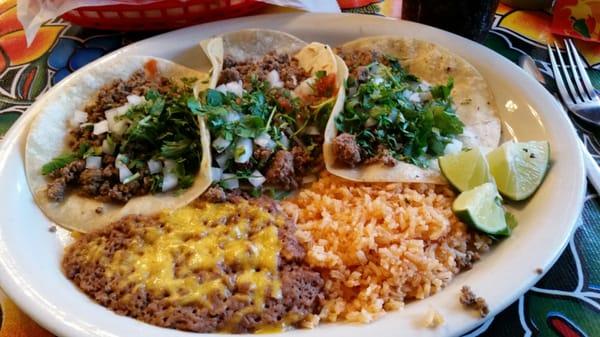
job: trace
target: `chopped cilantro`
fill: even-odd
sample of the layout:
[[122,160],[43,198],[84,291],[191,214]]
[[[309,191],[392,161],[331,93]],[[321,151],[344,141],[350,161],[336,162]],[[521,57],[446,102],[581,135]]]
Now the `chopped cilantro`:
[[79,157],[72,153],[63,154],[58,156],[54,158],[49,162],[42,166],[42,174],[47,175],[59,169],[64,167],[73,162],[79,159]]
[[450,94],[454,84],[453,78],[449,77],[446,85],[441,85],[433,86],[431,89],[431,93],[433,97],[438,99],[447,100],[450,98]]
[[222,93],[218,91],[213,89],[209,89],[206,94],[206,104],[210,106],[218,106],[223,104],[223,95]]
[[47,175],[70,164],[70,163],[80,159],[85,158],[90,155],[90,150],[93,150],[88,143],[85,142],[80,144],[79,149],[74,153],[65,153],[58,156],[54,158],[49,162],[43,165],[41,169],[43,175]]
[[386,56],[383,62],[375,62],[366,66],[368,73],[367,79],[349,77],[346,83],[348,95],[342,113],[334,120],[338,131],[355,135],[357,143],[367,157],[376,156],[382,147],[396,159],[409,162],[424,167],[428,165],[430,157],[442,155],[446,145],[456,136],[463,132],[463,124],[457,116],[452,104],[451,92],[453,87],[453,79],[448,79],[447,85],[439,85],[428,88],[420,83],[418,78],[406,71],[394,57]]
[[292,193],[289,191],[284,191],[275,189],[275,188],[270,187],[265,189],[264,193],[274,200],[282,200]]
[[130,176],[123,180],[123,184],[127,184],[139,179],[140,178],[140,174],[141,173],[137,172],[136,173]]
[[250,115],[246,115],[241,117],[233,131],[237,136],[245,138],[254,138],[258,136],[265,128],[265,119],[258,116]]
[[195,177],[194,175],[182,175],[178,177],[178,185],[180,189],[185,189],[190,187],[193,185]]
[[[194,96],[190,86],[173,87],[171,93],[163,94],[156,91],[147,91],[146,96],[146,102],[129,109],[126,115],[130,122],[130,126],[125,133],[119,149],[120,153],[125,154],[130,158],[146,163],[150,159],[164,160],[169,159],[174,160],[177,166],[175,171],[178,177],[178,184],[180,188],[185,188],[185,178],[194,177],[200,166],[201,155],[199,123],[195,114],[200,109],[200,105]],[[160,191],[160,184],[153,184],[152,192]]]
[[[195,176],[200,167],[201,154],[199,121],[197,115],[201,108],[190,87],[197,79],[187,78],[182,80],[183,86],[172,85],[169,92],[160,92],[156,90],[148,90],[145,94],[145,102],[130,107],[124,115],[120,116],[120,120],[127,120],[128,127],[122,135],[106,134],[106,140],[110,147],[115,148],[113,152],[121,154],[121,159],[134,173],[122,182],[126,184],[141,178],[149,160],[175,160],[175,173],[178,177],[178,184],[181,189],[192,185]],[[83,143],[75,153],[69,153],[56,157],[42,167],[42,174],[46,175],[69,164],[73,161],[95,155],[102,155],[102,146],[91,147],[88,143]],[[163,177],[161,172],[150,176],[151,180],[151,192],[157,192],[161,191]]]
[[[282,148],[288,150],[296,146],[301,146],[313,156],[320,155],[321,140],[306,132],[309,126],[317,128],[320,133],[324,130],[336,97],[315,97],[314,103],[303,102],[288,90],[284,88],[274,88],[266,81],[261,81],[254,77],[250,81],[250,86],[245,86],[243,94],[239,97],[232,93],[224,93],[211,89],[205,90],[200,96],[200,102],[197,106],[194,102],[190,109],[196,114],[203,116],[209,129],[212,139],[222,138],[229,145],[225,148],[218,147],[219,152],[212,153],[214,160],[226,154],[232,158],[238,158],[246,153],[244,148],[235,149],[239,139],[250,139],[254,141],[260,137],[259,143],[263,144],[268,143],[270,147],[270,156]],[[231,159],[222,159],[221,163],[215,162],[213,165],[222,167],[225,173],[234,174],[237,179],[243,180],[249,178],[254,170],[258,170],[265,174],[264,170],[269,162],[269,158],[255,158],[251,156],[247,163],[238,163]],[[327,75],[323,72],[316,77]]]

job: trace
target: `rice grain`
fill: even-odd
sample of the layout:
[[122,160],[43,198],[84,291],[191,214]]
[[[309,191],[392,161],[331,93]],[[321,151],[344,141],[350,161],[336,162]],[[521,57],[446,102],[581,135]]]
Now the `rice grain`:
[[325,302],[320,315],[321,320],[331,322],[337,321],[368,322],[375,320],[387,311],[401,309],[405,302],[426,297],[436,293],[449,283],[456,274],[469,267],[479,257],[479,253],[487,251],[492,241],[487,237],[477,234],[456,218],[450,207],[456,196],[450,187],[445,185],[392,183],[367,184],[347,181],[325,173],[320,179],[291,199],[283,202],[283,209],[295,219],[298,227],[297,236],[307,251],[306,262],[320,271],[325,281]]

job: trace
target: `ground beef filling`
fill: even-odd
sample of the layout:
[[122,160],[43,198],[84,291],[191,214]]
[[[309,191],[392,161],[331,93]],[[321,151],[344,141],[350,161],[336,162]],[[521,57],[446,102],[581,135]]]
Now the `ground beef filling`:
[[299,84],[311,75],[299,66],[298,60],[287,54],[278,54],[271,52],[261,60],[243,61],[236,61],[230,57],[225,57],[222,71],[219,80],[219,84],[242,81],[245,89],[250,89],[254,78],[263,81],[267,81],[267,74],[274,70],[278,72],[280,79],[283,83],[285,88],[289,90],[295,89]]
[[341,162],[351,167],[355,166],[361,162],[361,151],[356,141],[356,137],[353,135],[347,133],[343,133],[334,138],[333,143],[333,152],[337,159]]
[[349,70],[350,76],[351,76],[360,82],[366,81],[368,72],[366,71],[366,67],[370,64],[377,61],[389,66],[389,63],[382,53],[376,51],[354,50],[351,51],[338,48],[335,53],[344,60]]
[[[301,184],[306,173],[312,170],[317,171],[321,170],[323,165],[322,157],[312,158],[309,153],[300,146],[295,146],[289,151],[281,149],[274,152],[270,150],[256,147],[253,152],[254,157],[261,167],[264,167],[264,175],[266,179],[265,186],[272,187],[286,191],[290,191],[298,188]],[[226,190],[217,185],[213,185],[203,193],[202,198],[204,200],[217,203],[228,201],[235,201],[239,196],[243,199],[252,199],[251,195],[240,189]],[[238,164],[234,167],[240,169],[245,167]],[[251,167],[252,163],[246,163],[247,168]]]
[[[165,296],[157,296],[143,287],[128,287],[124,289],[119,286],[120,279],[105,273],[105,266],[81,253],[87,244],[95,240],[102,240],[102,255],[109,259],[147,233],[147,229],[165,226],[158,217],[142,216],[128,216],[96,232],[85,235],[67,249],[62,262],[63,269],[67,277],[89,296],[102,305],[107,307],[122,315],[126,315],[157,326],[197,332],[212,332],[225,330],[239,333],[252,332],[261,327],[276,325],[284,322],[293,325],[299,325],[320,310],[323,297],[322,290],[324,282],[319,273],[310,269],[302,263],[306,253],[295,237],[295,224],[289,220],[277,231],[281,247],[278,266],[282,295],[279,299],[268,298],[264,304],[264,310],[258,313],[238,314],[249,306],[244,294],[248,289],[234,288],[227,294],[210,296],[210,307],[198,303],[176,304],[169,302]],[[280,212],[275,203],[271,199],[262,198],[255,201],[262,204],[264,209],[270,212]],[[199,281],[211,279],[212,273],[204,270],[198,270],[196,276]],[[235,280],[235,270],[224,270]]]
[[[290,148],[286,149],[277,148],[273,150],[254,145],[252,160],[243,164],[234,164],[233,171],[252,171],[257,168],[266,178],[265,186],[273,187],[279,190],[293,190],[300,186],[304,177],[309,172],[315,172],[323,167],[321,146],[323,139],[322,134],[303,134],[292,136],[288,134],[293,144]],[[253,81],[267,81],[268,75],[273,70],[278,72],[280,80],[283,84],[283,88],[272,88],[268,92],[269,97],[274,101],[279,111],[284,112],[294,118],[300,126],[304,124],[306,116],[298,109],[290,98],[289,91],[293,90],[303,81],[312,76],[298,65],[298,61],[287,54],[279,54],[271,52],[259,60],[247,61],[236,61],[231,57],[225,57],[223,67],[218,84],[241,81],[245,90],[250,91],[254,89],[252,85]],[[314,94],[303,98],[300,104],[305,105],[317,104],[335,94],[337,84],[335,74],[331,74],[318,79],[314,86]],[[205,193],[204,198],[216,202],[221,202],[227,199],[226,193],[216,186]]]
[[[333,141],[333,151],[337,161],[341,164],[350,167],[354,167],[360,164],[369,164],[380,163],[392,167],[396,165],[396,160],[384,146],[378,146],[376,154],[369,154],[361,150],[356,141],[355,136],[347,133],[343,133],[336,136]],[[379,62],[389,66],[388,60],[382,54],[376,51],[365,51],[361,50],[345,51],[337,48],[336,53],[344,60],[348,67],[351,77],[359,83],[366,82],[368,78],[367,66],[374,62]]]
[[482,318],[487,316],[489,313],[489,309],[487,304],[484,298],[476,296],[473,292],[469,286],[463,286],[461,289],[461,294],[459,300],[462,305],[467,308],[473,309],[479,312],[479,313]]
[[[148,194],[152,185],[150,174],[146,167],[138,170],[140,177],[136,180],[126,184],[120,182],[118,170],[115,166],[115,156],[102,153],[102,166],[98,169],[85,169],[85,160],[79,160],[49,174],[52,181],[48,184],[47,195],[50,200],[59,202],[63,200],[69,187],[77,194],[107,202],[125,203],[133,197]],[[152,77],[141,70],[136,72],[126,80],[117,80],[101,89],[95,101],[84,109],[88,116],[88,123],[95,123],[105,120],[105,111],[114,108],[122,106],[127,103],[127,95],[133,95],[144,96],[148,90],[155,90],[163,94],[170,91],[170,81],[163,77]],[[76,153],[84,143],[92,147],[100,147],[107,134],[94,135],[90,127],[78,127],[70,130],[68,143],[71,150]]]
[[[303,177],[310,172],[318,172],[323,166],[322,156],[313,157],[303,146],[298,145],[293,147],[290,151],[281,149],[277,151],[266,160],[265,171],[266,185],[275,187],[286,191],[297,189],[302,183]],[[260,162],[259,157],[255,156],[263,154],[255,149],[254,154],[256,159]],[[320,146],[311,152],[321,154]]]

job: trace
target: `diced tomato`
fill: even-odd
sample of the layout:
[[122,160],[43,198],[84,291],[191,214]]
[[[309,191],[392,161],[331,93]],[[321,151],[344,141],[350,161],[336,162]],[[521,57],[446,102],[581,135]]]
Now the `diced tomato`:
[[277,101],[280,108],[286,112],[290,112],[292,110],[292,106],[290,102],[287,98],[283,97],[279,97]]
[[158,73],[157,62],[155,59],[151,59],[145,63],[144,68],[148,77],[154,77]]
[[336,75],[332,73],[322,77],[318,79],[314,86],[316,95],[320,97],[325,97],[332,96],[336,90]]

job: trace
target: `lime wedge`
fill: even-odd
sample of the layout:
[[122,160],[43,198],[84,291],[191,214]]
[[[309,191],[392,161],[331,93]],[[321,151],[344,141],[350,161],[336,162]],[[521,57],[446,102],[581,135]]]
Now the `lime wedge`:
[[502,200],[494,184],[492,183],[485,183],[477,187],[461,193],[455,200],[452,207],[457,217],[466,223],[485,233],[492,235],[505,236],[510,235],[511,230],[507,224],[505,212],[502,206]]
[[466,151],[459,152],[455,154],[448,155],[438,158],[441,171],[451,184],[461,192],[469,190],[484,183],[492,181],[485,156],[480,148],[473,148]]
[[548,141],[543,141],[517,142],[510,141],[503,144],[498,148],[490,152],[487,156],[490,171],[494,178],[501,194],[508,198],[516,201],[525,199],[532,195],[541,184],[549,166],[550,148]]

